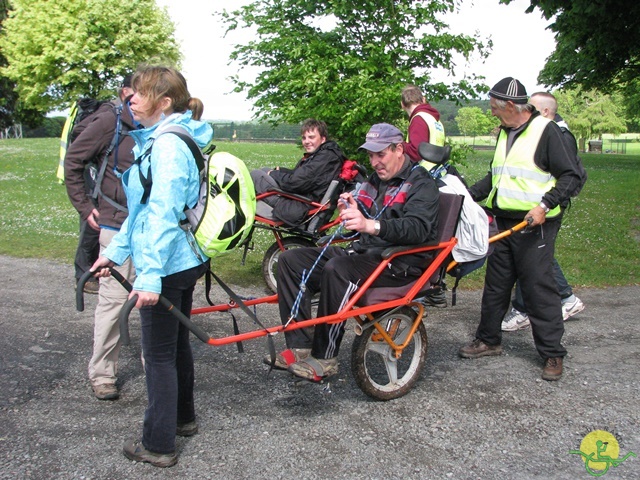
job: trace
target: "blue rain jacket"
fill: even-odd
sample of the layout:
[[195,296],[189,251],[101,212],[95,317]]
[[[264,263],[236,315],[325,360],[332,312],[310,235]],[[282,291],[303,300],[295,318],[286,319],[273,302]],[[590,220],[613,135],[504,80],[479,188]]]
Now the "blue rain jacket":
[[[197,201],[199,189],[199,173],[195,160],[188,147],[179,137],[173,134],[158,135],[166,125],[175,124],[184,127],[201,147],[209,143],[213,135],[212,127],[207,123],[191,119],[191,112],[175,113],[150,128],[129,132],[135,141],[133,152],[136,162],[121,176],[127,197],[129,214],[120,231],[102,254],[120,266],[130,255],[138,275],[133,286],[135,290],[157,293],[161,293],[163,277],[195,267],[207,260],[190,232],[186,232],[178,223],[185,218],[184,211],[185,206],[193,206]],[[151,168],[153,183],[147,204],[140,203],[144,190],[140,177],[140,171],[146,179]]]

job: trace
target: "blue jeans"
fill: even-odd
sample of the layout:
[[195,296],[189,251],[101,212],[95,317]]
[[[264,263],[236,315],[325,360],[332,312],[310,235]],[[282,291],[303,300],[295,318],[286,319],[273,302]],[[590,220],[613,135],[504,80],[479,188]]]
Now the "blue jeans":
[[[164,306],[158,305],[140,308],[142,349],[145,362],[145,370],[148,398],[148,403],[144,419],[142,444],[150,451],[163,454],[175,452],[175,438],[177,424],[184,424],[195,420],[195,413],[193,396],[194,374],[194,367],[188,329],[172,314]],[[162,295],[184,314],[190,317],[194,287],[197,281],[206,271],[206,264],[164,277],[162,281]]]
[[[562,301],[573,295],[572,287],[568,283],[560,266],[555,257],[553,260],[553,269],[554,277],[558,285],[558,291]],[[528,313],[523,300],[519,282],[516,282],[515,297],[512,301],[512,306],[517,310],[524,313]]]

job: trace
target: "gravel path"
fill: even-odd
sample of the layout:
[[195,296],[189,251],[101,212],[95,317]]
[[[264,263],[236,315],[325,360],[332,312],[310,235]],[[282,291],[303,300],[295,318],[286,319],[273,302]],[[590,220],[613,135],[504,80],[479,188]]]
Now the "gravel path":
[[[425,371],[414,389],[403,398],[388,402],[372,401],[354,384],[349,365],[353,330],[348,330],[341,353],[338,379],[327,386],[295,383],[289,373],[268,373],[260,361],[267,349],[264,339],[244,343],[245,354],[238,354],[234,346],[210,347],[193,338],[196,367],[196,403],[201,433],[191,438],[178,440],[179,464],[167,471],[127,460],[121,453],[122,442],[139,432],[147,397],[140,359],[138,323],[134,314],[131,320],[132,345],[123,349],[120,365],[121,399],[112,403],[94,399],[85,374],[92,344],[92,315],[96,297],[87,295],[85,312],[75,312],[72,267],[45,261],[22,260],[0,256],[0,294],[3,312],[0,322],[0,479],[159,479],[179,477],[193,479],[432,479],[462,479],[591,478],[579,456],[568,452],[579,449],[583,438],[595,429],[612,433],[620,446],[620,457],[631,451],[640,455],[640,335],[638,331],[640,287],[578,290],[587,310],[567,322],[564,342],[569,352],[562,381],[549,383],[540,379],[542,363],[534,350],[530,329],[504,335],[504,356],[472,360],[459,360],[456,349],[472,338],[478,320],[481,292],[459,289],[457,306],[431,310],[426,322],[430,347]],[[228,314],[195,318],[211,335],[222,335],[232,331]],[[640,478],[640,458],[631,457],[616,467],[611,467],[605,478]],[[259,308],[260,318],[273,324],[277,322],[274,306]],[[239,293],[247,296],[263,293],[239,288]],[[251,323],[243,318],[240,328],[249,329]],[[204,304],[204,295],[197,291],[196,301]],[[284,338],[275,337],[280,347]]]

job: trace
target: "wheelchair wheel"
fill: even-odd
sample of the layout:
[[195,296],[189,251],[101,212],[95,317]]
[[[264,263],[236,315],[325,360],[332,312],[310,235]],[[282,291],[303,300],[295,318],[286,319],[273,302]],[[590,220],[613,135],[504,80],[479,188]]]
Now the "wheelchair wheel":
[[[403,351],[400,358],[395,358],[393,350],[382,337],[376,328],[366,328],[361,335],[355,337],[352,348],[351,367],[356,383],[363,392],[373,398],[380,400],[389,400],[401,397],[409,392],[418,379],[425,363],[427,351],[427,335],[425,325],[421,321],[410,342]],[[383,327],[396,344],[404,343],[416,318],[416,312],[407,306],[392,313],[383,315],[377,322]]]
[[[262,274],[267,286],[272,292],[276,293],[277,287],[277,265],[279,256],[282,253],[277,242],[274,242],[268,249],[263,257],[262,266]],[[312,247],[317,246],[311,240],[301,237],[292,236],[281,239],[285,250],[288,250],[293,248]]]

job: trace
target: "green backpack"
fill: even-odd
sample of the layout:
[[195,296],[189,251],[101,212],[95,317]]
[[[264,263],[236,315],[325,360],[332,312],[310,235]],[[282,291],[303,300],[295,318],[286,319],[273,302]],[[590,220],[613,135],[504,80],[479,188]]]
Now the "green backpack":
[[[256,198],[254,186],[249,171],[243,161],[228,152],[218,152],[208,156],[203,154],[198,145],[183,127],[172,125],[162,130],[160,135],[171,133],[176,135],[186,143],[196,160],[200,174],[200,191],[197,203],[190,208],[184,208],[187,219],[181,227],[192,232],[197,243],[205,255],[211,258],[238,246],[247,238],[253,226],[256,209]],[[145,190],[141,203],[145,203],[150,191],[151,171],[143,183]]]

